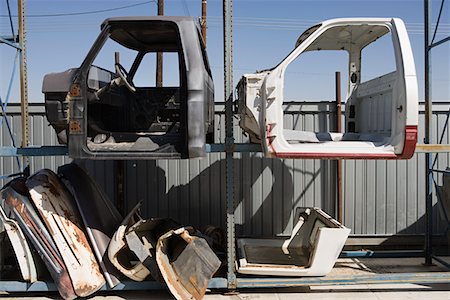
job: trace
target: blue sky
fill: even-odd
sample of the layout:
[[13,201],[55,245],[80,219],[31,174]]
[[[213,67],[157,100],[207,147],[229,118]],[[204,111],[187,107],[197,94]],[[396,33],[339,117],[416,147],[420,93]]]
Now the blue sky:
[[[325,0],[303,1],[234,0],[233,5],[233,48],[234,82],[237,83],[241,75],[274,66],[292,50],[299,35],[307,28],[325,19],[344,17],[398,17],[404,20],[408,30],[414,54],[419,84],[419,98],[423,99],[423,0],[333,1]],[[79,66],[99,32],[99,26],[105,18],[115,16],[138,15],[156,15],[156,1],[126,1],[110,0],[76,1],[64,0],[60,1],[26,0],[29,97],[30,102],[43,102],[43,96],[41,92],[42,78],[46,73],[63,71],[69,68]],[[294,69],[289,73],[291,85],[286,88],[286,100],[334,100],[334,71],[346,67],[344,58],[332,55],[313,60],[306,64],[307,68]],[[223,101],[223,71],[222,0],[208,0],[208,26],[207,49],[216,88],[216,101]],[[450,42],[434,49],[432,53],[432,97],[436,100],[450,100]],[[0,95],[4,100],[13,65],[15,50],[3,44],[0,48]],[[165,14],[199,16],[201,12],[201,0],[165,0]],[[436,38],[437,41],[450,35],[450,3],[446,3],[441,19],[441,25]],[[10,35],[9,19],[3,16],[7,14],[6,1],[0,0],[0,36]],[[388,68],[389,60],[384,60],[384,55],[375,55],[368,67],[376,73]],[[54,17],[44,15],[89,12],[120,7],[134,4],[142,4],[133,7],[106,12],[70,16]],[[10,100],[14,102],[18,100],[19,80],[17,71]],[[433,23],[436,22],[440,1],[432,1]],[[10,0],[13,15],[17,13],[17,2]]]

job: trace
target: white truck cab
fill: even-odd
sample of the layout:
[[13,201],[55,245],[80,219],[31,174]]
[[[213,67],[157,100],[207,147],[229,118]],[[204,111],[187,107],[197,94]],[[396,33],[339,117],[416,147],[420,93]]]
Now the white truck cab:
[[[245,74],[240,81],[237,88],[239,100],[240,126],[249,135],[252,142],[261,144],[266,157],[333,159],[337,158],[352,159],[407,159],[413,156],[417,139],[418,113],[418,90],[414,60],[406,29],[402,20],[395,18],[348,18],[328,20],[309,28],[298,38],[295,49],[274,68],[251,74]],[[283,111],[285,75],[287,67],[305,52],[335,50],[348,52],[348,94],[345,100],[345,132],[320,132],[285,129]],[[361,68],[362,49],[390,33],[396,70],[364,82],[360,76],[365,70]],[[384,59],[383,53],[379,53],[379,60]],[[318,89],[322,86],[311,86],[310,88]]]

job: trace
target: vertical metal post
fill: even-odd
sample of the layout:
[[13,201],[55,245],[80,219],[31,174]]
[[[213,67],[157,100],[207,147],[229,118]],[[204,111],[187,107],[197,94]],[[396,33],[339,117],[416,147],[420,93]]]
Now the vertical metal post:
[[[343,210],[342,187],[342,160],[338,159],[337,162],[337,171],[336,169],[337,177],[337,216],[338,221],[342,224],[343,222]],[[335,89],[336,93],[335,97],[336,101],[336,132],[342,132],[341,119],[342,112],[341,103],[341,73],[336,71],[335,76],[335,84],[336,88]]]
[[234,162],[233,158],[234,154],[233,117],[233,112],[232,108],[233,102],[233,95],[232,91],[233,87],[232,69],[232,0],[223,0],[223,25],[224,47],[224,87],[226,136],[225,140],[226,162],[226,190],[227,212],[227,263],[228,267],[227,272],[228,289],[236,289],[236,276],[234,267],[236,258],[235,247],[235,227],[234,204]]
[[[431,125],[432,113],[432,109],[431,88],[430,81],[431,69],[430,62],[431,58],[430,51],[430,21],[431,13],[429,0],[424,0],[424,47],[425,60],[424,71],[424,79],[425,87],[424,85],[425,111],[425,133],[424,144],[432,144],[432,129]],[[425,185],[426,199],[425,198],[426,204],[425,218],[426,222],[425,243],[425,265],[432,265],[432,236],[433,232],[432,223],[432,195],[433,181],[431,169],[432,169],[432,154],[428,152],[425,155],[426,187]]]
[[28,96],[27,73],[26,48],[25,22],[25,15],[24,0],[18,0],[18,19],[19,31],[20,55],[20,84],[21,106],[21,116],[22,136],[21,147],[27,147],[29,138],[28,135]]
[[[163,53],[161,52],[157,52],[156,65],[156,87],[162,87],[163,83]],[[158,0],[158,13],[157,11],[158,16],[163,16],[164,14],[164,0]]]
[[202,10],[201,27],[201,31],[203,39],[206,48],[206,41],[207,35],[206,37],[207,22],[206,18],[207,12],[207,0],[202,0]]

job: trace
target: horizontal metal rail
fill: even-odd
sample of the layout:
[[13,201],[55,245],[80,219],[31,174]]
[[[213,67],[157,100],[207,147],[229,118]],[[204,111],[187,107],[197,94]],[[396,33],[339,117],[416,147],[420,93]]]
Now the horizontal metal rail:
[[388,251],[384,250],[378,251],[366,250],[368,251],[342,251],[339,257],[342,258],[395,258],[424,257],[424,250],[394,250]]
[[[32,283],[23,282],[19,281],[0,281],[0,291],[7,292],[57,292],[58,290],[54,282],[49,282],[39,281]],[[166,289],[166,287],[158,282],[154,281],[136,282],[129,281],[131,282],[119,283],[118,285],[111,289],[105,285],[99,290],[102,291],[135,290],[158,290]]]
[[[450,272],[425,272],[421,273],[385,273],[366,275],[340,276],[309,277],[293,278],[263,277],[255,277],[237,278],[237,288],[243,289],[248,288],[272,288],[289,287],[312,286],[349,285],[372,284],[390,284],[413,283],[419,284],[432,283],[446,283],[450,282]],[[52,282],[45,282],[41,281],[30,283],[15,281],[0,281],[0,291],[7,292],[42,292],[57,291],[56,285]],[[167,289],[164,285],[154,281],[136,282],[127,281],[129,282],[123,282],[111,289],[105,285],[99,291],[122,291]],[[227,289],[227,278],[214,278],[209,282],[208,289]]]
[[[23,148],[17,147],[0,147],[0,157],[31,156],[63,156],[68,155],[68,150],[67,146],[32,146]],[[234,152],[261,152],[261,148],[260,144],[240,143],[242,144],[236,143],[233,149]],[[225,144],[206,144],[206,153],[219,152],[225,152]]]
[[446,283],[450,282],[450,272],[428,272],[424,273],[386,273],[370,275],[340,276],[311,277],[295,278],[238,278],[237,283],[237,288],[259,288],[282,287],[317,286],[324,285],[349,285],[372,284],[389,284],[412,283],[420,284],[429,283]]
[[68,155],[68,148],[65,146],[33,146],[29,147],[22,148],[14,147],[0,147],[0,156],[11,156],[9,157],[22,156],[63,156]]
[[[233,149],[231,149],[235,152],[261,152],[262,149],[260,144],[244,143],[234,143],[233,145]],[[206,147],[206,152],[210,153],[217,152],[225,152],[225,150],[226,144],[207,144]]]
[[[67,146],[62,146],[59,145],[55,146],[32,146],[24,148],[12,147],[0,147],[0,157],[5,156],[5,157],[24,156],[61,156],[68,155],[68,150]],[[450,145],[436,144],[417,144],[416,149],[416,153],[427,153],[450,152]],[[261,152],[261,144],[243,143],[235,143],[233,146],[233,152]],[[225,152],[226,144],[217,143],[215,144],[206,144],[206,153]]]

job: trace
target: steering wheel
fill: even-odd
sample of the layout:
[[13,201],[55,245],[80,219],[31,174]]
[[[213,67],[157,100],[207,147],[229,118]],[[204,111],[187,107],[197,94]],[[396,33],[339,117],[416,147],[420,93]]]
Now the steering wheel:
[[120,63],[116,63],[115,66],[116,73],[118,74],[121,80],[125,85],[128,89],[128,90],[132,92],[136,92],[136,88],[135,88],[134,84],[128,74],[128,73],[125,69]]

